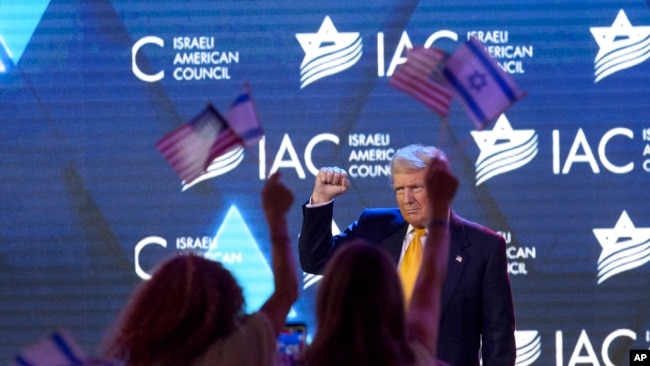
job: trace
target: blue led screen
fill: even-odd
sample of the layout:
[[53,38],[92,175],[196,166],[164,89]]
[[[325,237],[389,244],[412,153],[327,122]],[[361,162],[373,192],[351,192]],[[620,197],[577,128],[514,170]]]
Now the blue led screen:
[[[290,215],[290,232],[296,247],[301,221],[300,205],[308,199],[318,167],[334,165],[347,169],[352,183],[350,191],[336,200],[334,231],[348,226],[363,208],[394,206],[387,167],[393,150],[411,143],[434,144],[445,150],[462,184],[453,209],[462,216],[492,228],[505,237],[517,320],[518,365],[619,365],[627,362],[628,350],[650,348],[650,212],[648,208],[650,168],[650,5],[643,1],[314,1],[55,1],[0,1],[0,335],[0,359],[9,361],[15,352],[55,328],[66,327],[91,355],[133,289],[148,276],[154,265],[175,252],[195,251],[228,264],[245,288],[249,310],[255,310],[272,290],[269,240],[258,195],[266,177],[279,170],[297,198]],[[479,132],[455,99],[446,119],[388,84],[389,77],[405,59],[405,50],[414,46],[434,46],[451,53],[473,34],[528,94]],[[247,81],[266,137],[253,147],[233,152],[217,173],[185,187],[154,146],[157,141],[201,111],[209,101],[224,114]],[[319,279],[301,273],[301,292],[288,320],[305,322],[314,332],[313,303]]]

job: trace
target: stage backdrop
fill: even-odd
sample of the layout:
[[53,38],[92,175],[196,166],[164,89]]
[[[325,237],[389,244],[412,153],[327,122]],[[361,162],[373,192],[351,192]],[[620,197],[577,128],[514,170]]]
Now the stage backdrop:
[[[453,207],[459,215],[490,227],[505,237],[517,319],[518,365],[625,365],[629,350],[650,348],[650,211],[648,207],[650,170],[650,7],[646,1],[381,1],[110,1],[0,0],[0,243],[0,362],[6,363],[16,351],[57,327],[67,328],[90,354],[95,354],[105,332],[136,285],[147,279],[155,264],[175,253],[197,252],[228,265],[245,288],[249,311],[256,310],[272,290],[269,240],[258,193],[271,172],[280,171],[297,198],[290,214],[290,231],[296,250],[303,202],[308,199],[318,167],[336,165],[347,169],[352,185],[347,194],[337,199],[333,231],[349,225],[363,208],[395,205],[388,174],[389,159],[397,148],[411,143],[434,144],[445,150],[462,185]],[[446,120],[387,82],[411,46],[434,46],[451,53],[474,34],[528,95],[480,131],[475,128],[456,99]],[[213,173],[191,186],[183,185],[155,147],[157,141],[201,111],[209,101],[224,114],[248,81],[266,137],[259,144],[232,152],[215,162]],[[312,311],[319,278],[301,274],[301,292],[288,320],[307,323],[311,333],[316,330]]]

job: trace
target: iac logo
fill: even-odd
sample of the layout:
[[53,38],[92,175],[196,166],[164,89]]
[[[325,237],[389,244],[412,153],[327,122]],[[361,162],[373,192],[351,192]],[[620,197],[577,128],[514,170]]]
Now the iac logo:
[[333,75],[349,68],[358,62],[362,54],[362,38],[358,32],[338,32],[329,16],[326,16],[321,25],[317,33],[297,33],[296,38],[305,52],[305,56],[300,67],[301,71],[301,89],[314,82],[327,76]]
[[[172,75],[175,81],[220,80],[231,80],[230,67],[238,64],[240,59],[239,51],[222,50],[218,47],[214,36],[176,36],[172,38],[172,47],[174,51],[173,60],[169,54],[164,63],[171,63],[171,67],[162,67],[156,71],[149,71],[143,59],[148,52],[161,52],[165,47],[165,40],[157,36],[150,35],[139,39],[133,44],[131,52],[131,71],[139,79],[145,82],[152,83],[163,80],[166,75],[165,68],[173,68]],[[150,57],[154,60],[158,57]],[[167,54],[163,51],[163,55]]]
[[650,26],[632,26],[625,12],[621,9],[610,27],[591,27],[590,30],[599,47],[594,63],[595,75],[595,83],[610,75],[615,73],[637,65],[647,60],[650,56]]
[[516,352],[516,366],[526,366],[531,365],[538,359],[541,354],[541,337],[538,331],[534,330],[529,330],[523,331],[515,330]]
[[537,133],[533,130],[513,130],[509,122],[503,113],[496,122],[492,131],[472,131],[471,134],[480,150],[480,153],[475,165],[476,169],[476,187],[493,177],[519,168],[530,162],[538,153]]
[[650,128],[642,128],[641,133],[644,146],[630,144],[635,138],[633,130],[625,127],[615,127],[603,132],[596,146],[593,135],[589,137],[582,128],[578,129],[574,136],[568,152],[565,156],[562,147],[569,146],[565,137],[561,136],[561,130],[552,130],[553,152],[553,175],[568,175],[576,164],[586,164],[594,174],[601,174],[601,168],[613,174],[626,174],[632,172],[637,165],[632,157],[633,154],[640,153],[642,161],[638,162],[644,171],[650,173]]
[[642,228],[636,228],[626,211],[623,211],[620,216],[614,228],[597,228],[592,230],[602,248],[601,254],[598,260],[598,284],[602,283],[609,278],[617,274],[640,267],[650,261],[650,227]]
[[49,0],[35,0],[31,1],[0,1],[0,75],[8,71],[18,63],[37,26],[49,3]]

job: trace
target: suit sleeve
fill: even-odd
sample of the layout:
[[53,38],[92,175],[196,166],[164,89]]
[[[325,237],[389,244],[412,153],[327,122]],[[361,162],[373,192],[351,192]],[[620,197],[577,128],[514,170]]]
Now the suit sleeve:
[[332,232],[333,206],[333,202],[327,205],[316,207],[307,207],[305,202],[302,207],[303,220],[298,243],[299,249],[299,257],[302,270],[308,273],[320,274],[333,253]]
[[360,222],[369,220],[364,220],[366,209],[362,212],[360,218],[336,235],[332,235],[333,208],[334,202],[323,206],[311,207],[303,206],[303,220],[299,242],[299,255],[301,267],[305,272],[319,274],[323,271],[327,263],[332,256],[336,248],[356,238],[359,234]]
[[496,237],[490,251],[483,280],[483,304],[482,316],[483,320],[482,343],[482,357],[484,366],[501,366],[514,365],[516,357],[516,347],[514,334],[515,330],[515,321],[513,300],[507,267],[507,261],[505,249],[505,241],[500,237]]

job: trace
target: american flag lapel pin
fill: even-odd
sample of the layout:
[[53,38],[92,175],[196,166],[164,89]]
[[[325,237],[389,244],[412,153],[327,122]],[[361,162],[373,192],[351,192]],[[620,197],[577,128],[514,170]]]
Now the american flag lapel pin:
[[455,258],[457,262],[462,263],[462,259],[463,260],[461,256],[459,255],[457,255],[456,258]]

